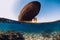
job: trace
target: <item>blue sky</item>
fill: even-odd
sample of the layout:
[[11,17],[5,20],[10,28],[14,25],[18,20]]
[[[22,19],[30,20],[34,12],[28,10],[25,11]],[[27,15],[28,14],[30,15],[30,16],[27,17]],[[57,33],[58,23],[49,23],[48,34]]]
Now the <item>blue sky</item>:
[[38,22],[49,22],[53,21],[60,20],[60,0],[9,0],[11,1],[7,0],[0,0],[0,17],[2,17],[14,20],[18,20],[18,15],[19,15],[21,10],[22,10],[25,5],[32,1],[39,1],[41,4],[41,9],[39,13],[36,17],[38,20]]
[[16,15],[16,16],[19,15],[20,11],[22,10],[25,5],[32,1],[39,1],[41,4],[41,10],[37,16],[36,16],[38,20],[38,22],[49,22],[53,21],[60,20],[59,16],[60,18],[60,0],[21,0],[17,2],[16,3],[14,10],[17,14]]

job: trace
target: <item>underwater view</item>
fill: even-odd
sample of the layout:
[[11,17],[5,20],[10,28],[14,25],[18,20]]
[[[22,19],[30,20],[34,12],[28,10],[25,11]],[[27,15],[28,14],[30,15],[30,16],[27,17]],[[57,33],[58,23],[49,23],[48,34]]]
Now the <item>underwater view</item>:
[[[0,38],[1,40],[5,39],[3,40],[60,40],[60,21],[59,20],[57,21],[45,23],[34,23],[20,22],[16,21],[7,19],[1,18],[0,19]],[[1,19],[3,19],[3,21],[1,21]]]

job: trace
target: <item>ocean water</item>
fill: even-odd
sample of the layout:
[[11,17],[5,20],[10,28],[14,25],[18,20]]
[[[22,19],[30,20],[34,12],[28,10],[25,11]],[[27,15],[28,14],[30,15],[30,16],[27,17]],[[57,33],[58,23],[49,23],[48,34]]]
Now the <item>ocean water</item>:
[[9,31],[9,30],[21,32],[19,31],[23,32],[32,33],[34,33],[47,32],[60,31],[60,22],[56,22],[48,23],[22,23],[24,22],[18,23],[6,23],[0,22],[0,31]]
[[22,33],[22,34],[25,39],[26,40],[60,40],[60,39],[57,38],[60,38],[59,36],[60,34],[60,22],[56,22],[48,23],[22,23],[24,22],[18,23],[4,23],[0,22],[0,31],[6,32],[4,31],[8,32],[6,31],[13,31],[17,32]]

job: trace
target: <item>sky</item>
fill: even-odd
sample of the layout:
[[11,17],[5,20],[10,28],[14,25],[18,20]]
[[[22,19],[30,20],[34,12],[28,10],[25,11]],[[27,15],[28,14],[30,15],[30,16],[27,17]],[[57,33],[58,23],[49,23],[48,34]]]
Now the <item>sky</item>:
[[0,0],[0,17],[5,18],[6,18],[18,21],[18,16],[25,5],[27,5],[29,2],[34,1],[39,1],[41,4],[41,9],[39,13],[36,17],[39,23],[40,22],[50,22],[58,20],[60,20],[59,16],[60,18],[60,0]]

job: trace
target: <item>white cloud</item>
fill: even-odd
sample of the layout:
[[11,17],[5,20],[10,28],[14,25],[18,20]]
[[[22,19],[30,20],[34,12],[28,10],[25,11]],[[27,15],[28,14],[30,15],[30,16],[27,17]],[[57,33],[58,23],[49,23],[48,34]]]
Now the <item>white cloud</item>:
[[16,0],[0,0],[0,17],[11,19],[15,19],[15,17],[12,11],[12,7],[15,1]]

